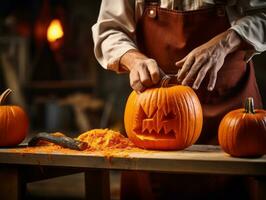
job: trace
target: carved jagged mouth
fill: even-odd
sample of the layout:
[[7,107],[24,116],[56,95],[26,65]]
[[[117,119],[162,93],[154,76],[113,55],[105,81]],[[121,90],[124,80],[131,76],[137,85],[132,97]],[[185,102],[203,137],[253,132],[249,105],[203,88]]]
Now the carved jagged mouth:
[[158,139],[175,139],[175,130],[177,119],[176,115],[171,112],[167,113],[159,112],[156,110],[148,117],[145,113],[142,108],[141,108],[136,121],[134,130],[135,132],[138,136],[151,138]]
[[163,129],[158,132],[159,131],[151,130],[152,131],[148,130],[144,130],[144,131],[140,129],[137,128],[135,129],[134,130],[136,134],[137,135],[143,137],[151,138],[156,139],[173,139],[177,138],[175,137],[175,133],[173,130],[169,131],[166,135],[165,132],[163,130]]

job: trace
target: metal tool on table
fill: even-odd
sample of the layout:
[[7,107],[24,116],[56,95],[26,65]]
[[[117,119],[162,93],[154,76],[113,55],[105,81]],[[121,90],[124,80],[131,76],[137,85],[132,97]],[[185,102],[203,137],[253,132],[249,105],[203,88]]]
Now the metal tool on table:
[[56,136],[52,134],[44,132],[41,132],[39,133],[33,137],[31,139],[28,143],[28,146],[37,146],[39,141],[47,141],[56,144],[65,148],[67,148],[80,151],[85,150],[88,146],[89,145],[85,142],[80,141],[63,135],[61,136]]

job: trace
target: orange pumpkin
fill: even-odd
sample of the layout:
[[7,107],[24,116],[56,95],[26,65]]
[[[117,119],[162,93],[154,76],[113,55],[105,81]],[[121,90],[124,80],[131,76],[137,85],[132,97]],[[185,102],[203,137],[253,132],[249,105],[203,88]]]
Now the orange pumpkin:
[[125,110],[124,121],[126,132],[129,138],[136,146],[147,149],[174,150],[178,150],[183,149],[195,143],[199,136],[202,128],[203,118],[201,105],[197,96],[193,90],[190,87],[178,85],[166,86],[168,87],[153,88],[149,89],[144,92],[139,94],[133,91],[128,98]]
[[29,125],[28,118],[26,114],[23,110],[23,109],[18,106],[14,106],[8,105],[4,106],[3,104],[6,98],[12,91],[8,88],[0,97],[0,146],[12,146],[16,145],[20,143],[25,139],[28,129]]
[[221,122],[219,127],[218,136],[219,142],[223,150],[229,154],[236,157],[257,157],[262,155],[266,153],[266,111],[264,110],[254,109],[254,103],[253,98],[247,98],[245,105],[245,109],[240,109],[234,110],[225,115]]

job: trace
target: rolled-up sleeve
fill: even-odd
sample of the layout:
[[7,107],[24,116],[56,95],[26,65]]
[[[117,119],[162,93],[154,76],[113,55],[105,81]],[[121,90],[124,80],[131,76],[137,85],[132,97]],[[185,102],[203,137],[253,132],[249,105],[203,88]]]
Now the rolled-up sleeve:
[[99,16],[96,24],[92,28],[92,32],[94,43],[94,50],[96,58],[101,65],[105,68],[118,72],[123,72],[123,69],[120,69],[119,64],[120,59],[123,54],[132,49],[137,49],[135,42],[135,30],[134,7],[134,0],[117,0],[113,1],[109,0],[102,0]]
[[253,55],[258,54],[266,50],[266,3],[258,0],[256,1],[244,1],[242,2],[246,2],[246,4],[240,2],[234,7],[238,9],[236,11],[239,15],[239,17],[235,17],[235,19],[231,21],[231,25],[233,26],[229,29],[231,29],[237,32],[242,38],[244,40],[253,47],[253,49],[249,51],[247,51],[246,58],[247,61],[251,59]]

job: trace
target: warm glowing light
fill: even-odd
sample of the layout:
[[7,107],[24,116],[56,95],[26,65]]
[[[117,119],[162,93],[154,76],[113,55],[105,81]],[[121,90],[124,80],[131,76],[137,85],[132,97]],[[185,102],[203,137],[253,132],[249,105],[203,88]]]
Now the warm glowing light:
[[64,35],[62,25],[60,21],[61,20],[55,19],[53,20],[52,20],[48,28],[47,33],[47,38],[49,42],[54,42],[59,39],[63,37]]

